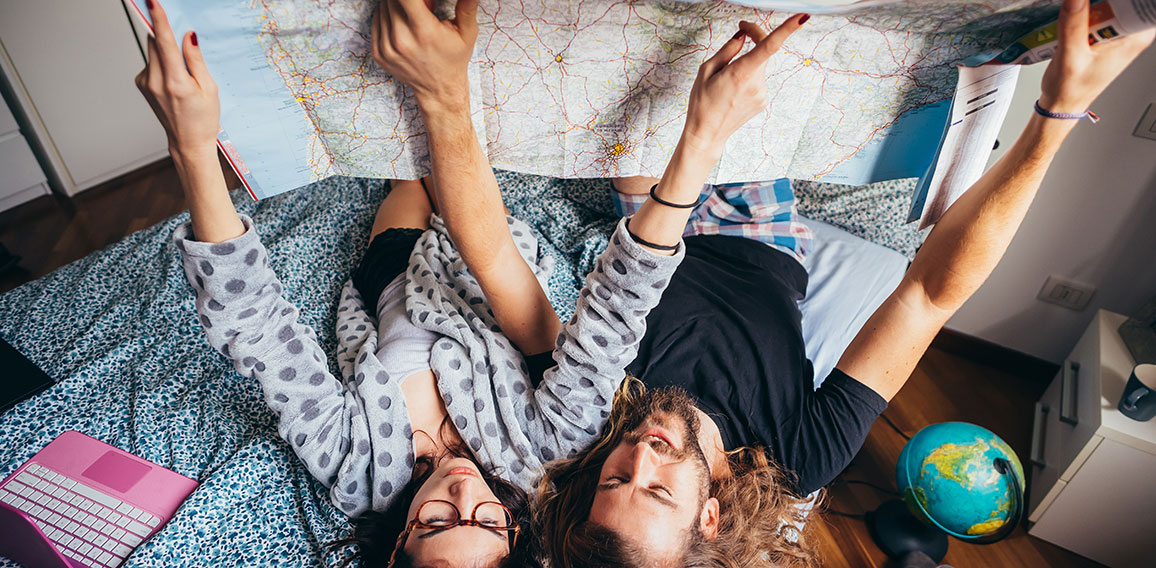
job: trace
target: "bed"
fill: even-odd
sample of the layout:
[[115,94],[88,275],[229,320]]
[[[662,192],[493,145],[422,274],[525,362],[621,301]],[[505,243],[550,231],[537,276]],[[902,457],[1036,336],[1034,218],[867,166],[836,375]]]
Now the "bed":
[[[350,526],[276,432],[275,418],[263,401],[258,383],[242,378],[204,341],[178,253],[169,238],[175,227],[187,219],[187,213],[169,219],[0,297],[0,335],[57,381],[53,387],[0,416],[0,477],[5,477],[64,430],[78,430],[200,481],[201,485],[161,533],[139,547],[124,566],[163,566],[334,565],[339,558],[324,551],[325,544],[346,535]],[[387,188],[380,180],[332,179],[257,203],[238,194],[237,209],[254,217],[289,300],[301,308],[302,320],[317,330],[323,346],[331,352],[337,347],[333,329],[338,292],[365,245],[371,219]],[[817,377],[825,377],[856,330],[897,283],[908,263],[899,237],[874,238],[893,248],[876,245],[825,222],[811,221],[817,239],[806,267],[812,276],[808,299],[802,303],[804,332]],[[599,180],[561,180],[501,172],[497,173],[511,211],[538,230],[546,252],[558,261],[547,293],[563,319],[570,317],[583,278],[604,246],[614,223],[607,182]],[[840,221],[848,207],[801,207],[808,200],[800,197],[801,210],[814,217]],[[906,200],[905,188],[882,186],[855,194],[876,193],[867,200]],[[830,188],[810,186],[812,203],[833,203],[822,194]],[[0,557],[0,567],[15,566]]]

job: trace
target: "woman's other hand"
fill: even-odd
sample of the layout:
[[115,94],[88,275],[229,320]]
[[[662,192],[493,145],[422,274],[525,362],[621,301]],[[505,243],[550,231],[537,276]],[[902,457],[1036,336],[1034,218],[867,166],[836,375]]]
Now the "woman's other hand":
[[1057,25],[1059,48],[1044,75],[1040,103],[1043,108],[1052,112],[1078,114],[1085,112],[1109,84],[1146,48],[1151,45],[1156,34],[1156,28],[1110,41],[1088,45],[1090,5],[1089,0],[1064,0]]
[[170,153],[179,176],[189,209],[195,238],[200,241],[219,243],[242,235],[246,231],[231,202],[217,156],[216,138],[219,131],[220,107],[217,85],[210,75],[201,52],[195,32],[187,32],[179,46],[163,9],[157,0],[146,0],[153,26],[153,34],[148,39],[148,61],[144,70],[136,76],[135,82],[166,131]]
[[219,129],[220,109],[217,86],[206,66],[195,32],[186,32],[179,47],[164,10],[158,0],[146,0],[153,25],[153,34],[149,36],[147,44],[148,58],[146,66],[135,78],[135,82],[166,131],[170,152],[175,159],[209,156],[216,162],[216,140]]
[[[787,20],[768,35],[756,24],[744,21],[740,25],[740,31],[713,56],[703,63],[691,91],[683,140],[697,151],[720,156],[723,144],[737,129],[766,108],[768,101],[766,65],[770,57],[777,52],[789,36],[800,28],[809,18],[809,14],[797,14]],[[746,54],[736,59],[748,36],[755,42],[754,48]]]
[[431,8],[433,0],[382,0],[372,21],[372,58],[396,79],[411,87],[421,108],[427,111],[434,106],[468,108],[468,67],[478,33],[476,20],[478,0],[457,0],[454,20],[439,20]]

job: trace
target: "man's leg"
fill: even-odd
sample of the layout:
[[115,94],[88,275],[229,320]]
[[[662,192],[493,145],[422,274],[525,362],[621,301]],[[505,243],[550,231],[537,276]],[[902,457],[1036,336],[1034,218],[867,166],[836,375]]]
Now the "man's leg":
[[616,214],[621,217],[631,216],[637,212],[649,197],[649,191],[660,180],[656,178],[641,176],[612,178],[612,199],[614,203]]

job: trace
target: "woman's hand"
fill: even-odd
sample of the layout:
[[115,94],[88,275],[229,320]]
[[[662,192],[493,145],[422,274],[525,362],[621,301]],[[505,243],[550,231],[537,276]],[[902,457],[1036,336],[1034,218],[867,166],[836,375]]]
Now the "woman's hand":
[[1057,25],[1059,49],[1044,74],[1040,104],[1045,109],[1052,112],[1077,114],[1085,112],[1099,95],[1156,37],[1156,28],[1110,41],[1090,45],[1085,39],[1089,36],[1089,0],[1064,0]]
[[413,89],[419,105],[423,110],[430,110],[435,106],[443,108],[468,108],[469,91],[467,69],[478,33],[476,20],[478,0],[458,0],[454,20],[440,21],[431,9],[434,0],[382,0],[372,21],[372,55],[374,60],[395,78]]
[[148,39],[148,61],[144,70],[136,76],[135,82],[166,131],[170,153],[179,176],[189,209],[195,239],[208,242],[221,242],[240,236],[245,230],[232,205],[217,156],[216,138],[219,131],[220,106],[217,85],[208,72],[195,32],[186,33],[179,48],[166,15],[158,0],[146,0],[153,25],[153,34]]
[[[723,143],[741,126],[767,107],[766,64],[770,57],[777,52],[789,36],[800,28],[809,18],[809,14],[799,14],[790,18],[768,35],[756,24],[744,21],[740,25],[740,31],[720,49],[718,53],[703,63],[691,91],[686,123],[683,134],[684,140],[696,150],[712,155],[721,155]],[[757,43],[750,52],[736,59],[748,36]]]
[[152,108],[167,134],[170,151],[175,159],[210,156],[216,161],[216,139],[219,129],[220,107],[217,86],[206,66],[195,32],[187,32],[179,47],[165,12],[158,0],[147,0],[147,4],[153,24],[153,34],[147,39],[148,59],[146,66],[135,78],[136,84]]

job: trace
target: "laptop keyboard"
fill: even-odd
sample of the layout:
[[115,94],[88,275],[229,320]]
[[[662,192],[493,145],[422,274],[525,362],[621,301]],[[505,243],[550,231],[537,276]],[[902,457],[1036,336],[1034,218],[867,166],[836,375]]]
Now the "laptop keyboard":
[[131,552],[161,523],[161,519],[91,487],[37,464],[33,464],[0,489],[0,501],[28,515],[64,556],[97,568],[115,568],[121,565]]

